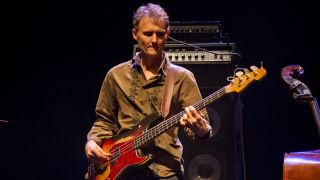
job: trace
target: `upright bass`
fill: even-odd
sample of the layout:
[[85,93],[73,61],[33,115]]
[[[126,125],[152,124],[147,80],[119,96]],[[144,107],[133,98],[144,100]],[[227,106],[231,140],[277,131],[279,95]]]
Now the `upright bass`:
[[[320,149],[314,150],[299,152],[285,153],[284,159],[283,170],[283,180],[320,180]],[[318,104],[316,98],[312,96],[310,89],[302,82],[295,78],[303,74],[305,70],[301,66],[297,65],[291,65],[282,69],[281,74],[283,81],[288,84],[291,92],[293,92],[293,97],[299,101],[304,102],[309,104],[312,110],[316,126],[317,126],[319,135],[320,137],[320,113]]]

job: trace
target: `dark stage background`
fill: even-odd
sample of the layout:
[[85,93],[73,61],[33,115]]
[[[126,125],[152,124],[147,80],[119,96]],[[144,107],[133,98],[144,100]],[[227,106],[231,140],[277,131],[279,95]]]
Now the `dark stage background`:
[[[2,48],[0,66],[0,118],[10,121],[6,130],[3,157],[2,178],[10,180],[29,179],[83,179],[87,164],[84,149],[86,135],[94,120],[94,110],[99,90],[105,74],[109,68],[132,57],[133,42],[131,35],[131,17],[133,12],[143,1],[59,1],[45,1],[21,1],[1,3]],[[298,64],[305,68],[305,72],[301,80],[308,85],[315,97],[319,98],[319,82],[317,73],[318,57],[318,32],[315,28],[317,22],[315,2],[280,0],[240,1],[233,0],[217,1],[213,0],[199,1],[152,1],[162,5],[168,12],[172,20],[220,20],[224,28],[224,32],[229,33],[231,41],[236,43],[243,58],[241,62],[243,66],[259,65],[262,60],[269,74],[263,81],[255,83],[242,94],[243,112],[243,122],[246,174],[248,180],[266,180],[281,179],[283,156],[285,152],[312,150],[319,148],[320,142],[310,109],[307,105],[296,102],[281,81],[280,72],[283,67],[292,64]]]

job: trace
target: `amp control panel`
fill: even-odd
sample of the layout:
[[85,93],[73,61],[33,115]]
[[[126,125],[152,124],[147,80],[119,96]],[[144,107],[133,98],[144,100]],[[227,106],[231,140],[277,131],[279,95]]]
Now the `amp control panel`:
[[[195,44],[190,44],[193,46],[188,46],[184,44],[166,44],[165,52],[172,63],[179,64],[204,64],[227,63],[231,63],[231,62],[233,58],[233,52],[235,52],[235,48],[236,48],[234,43],[197,43]],[[134,45],[134,50],[133,55],[140,51],[138,45]]]

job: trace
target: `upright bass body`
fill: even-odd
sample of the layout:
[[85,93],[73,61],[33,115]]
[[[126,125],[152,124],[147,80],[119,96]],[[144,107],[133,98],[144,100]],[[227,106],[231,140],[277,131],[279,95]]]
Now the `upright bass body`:
[[283,176],[283,180],[319,180],[320,178],[320,150],[313,150],[315,151],[294,152],[290,153],[286,153],[284,159]]

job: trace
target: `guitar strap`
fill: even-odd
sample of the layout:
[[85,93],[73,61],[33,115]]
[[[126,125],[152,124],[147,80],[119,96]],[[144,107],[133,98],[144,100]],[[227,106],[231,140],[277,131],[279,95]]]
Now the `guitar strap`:
[[176,76],[179,70],[179,66],[175,65],[171,63],[168,63],[168,66],[166,79],[164,84],[163,93],[162,99],[161,110],[163,117],[165,117],[169,114],[171,101],[172,97],[173,90],[175,82]]

